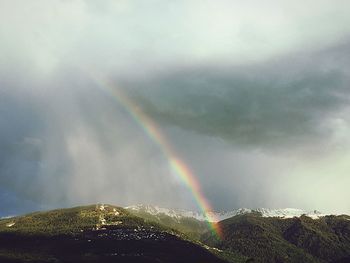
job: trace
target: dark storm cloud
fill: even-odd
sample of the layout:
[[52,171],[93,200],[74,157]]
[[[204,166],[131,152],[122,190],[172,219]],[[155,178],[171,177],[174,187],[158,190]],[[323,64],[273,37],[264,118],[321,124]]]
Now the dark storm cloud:
[[332,127],[321,128],[322,123],[348,105],[350,92],[349,56],[350,44],[346,43],[320,52],[302,52],[252,66],[209,66],[183,68],[133,85],[141,87],[135,97],[147,113],[161,122],[182,127],[205,135],[218,136],[226,140],[248,145],[278,145],[283,148],[287,144],[303,143],[323,139],[332,133]]

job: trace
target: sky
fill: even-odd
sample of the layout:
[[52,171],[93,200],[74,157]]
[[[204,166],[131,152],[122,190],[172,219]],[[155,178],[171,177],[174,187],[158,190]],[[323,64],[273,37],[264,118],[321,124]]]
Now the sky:
[[[111,90],[116,89],[126,95],[134,105],[156,125],[179,159],[187,165],[200,185],[203,194],[214,210],[227,210],[244,207],[284,208],[289,207],[333,213],[350,213],[350,191],[350,137],[350,2],[346,0],[284,0],[280,1],[196,0],[120,0],[116,1],[68,0],[0,0],[0,216],[14,215],[36,210],[102,202],[123,206],[143,203],[175,208],[198,209],[191,191],[169,165],[169,157],[133,117],[122,102]],[[110,84],[109,88],[95,80],[98,75]]]

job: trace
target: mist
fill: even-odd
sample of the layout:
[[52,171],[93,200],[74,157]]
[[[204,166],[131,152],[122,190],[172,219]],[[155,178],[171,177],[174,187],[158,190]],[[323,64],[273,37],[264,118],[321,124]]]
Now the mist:
[[259,1],[172,1],[105,1],[97,4],[93,1],[32,1],[0,1],[0,200],[0,216],[23,213],[35,210],[101,202],[124,206],[140,203],[187,209],[198,209],[191,192],[172,170],[162,150],[132,117],[124,106],[94,80],[93,75],[98,73],[123,92],[156,124],[180,157],[193,172],[213,209],[224,210],[243,207],[254,208],[260,207],[279,208],[292,207],[327,212],[350,213],[348,199],[350,142],[348,137],[350,126],[349,111],[350,85],[350,4],[346,1],[266,1],[263,6]]

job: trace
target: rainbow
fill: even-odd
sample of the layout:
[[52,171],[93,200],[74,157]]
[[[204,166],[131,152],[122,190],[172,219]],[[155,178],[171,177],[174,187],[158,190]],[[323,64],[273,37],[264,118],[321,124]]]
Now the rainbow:
[[168,161],[170,167],[191,192],[194,199],[197,204],[198,208],[202,211],[205,216],[206,221],[213,234],[220,239],[222,236],[221,230],[216,219],[211,211],[213,211],[209,203],[202,192],[200,185],[196,177],[186,164],[179,158],[174,150],[168,142],[154,121],[145,114],[130,98],[114,85],[105,79],[98,77],[90,72],[90,76],[92,75],[94,81],[97,86],[105,91],[115,99],[119,105],[121,105],[130,115],[134,120],[142,129],[158,146]]

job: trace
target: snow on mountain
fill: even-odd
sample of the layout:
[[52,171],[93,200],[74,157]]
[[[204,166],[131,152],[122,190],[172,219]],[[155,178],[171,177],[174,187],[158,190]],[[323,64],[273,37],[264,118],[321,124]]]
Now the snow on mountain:
[[15,217],[16,216],[10,215],[8,216],[4,216],[0,217],[0,219],[7,219]]
[[[261,208],[253,209],[241,208],[234,210],[230,211],[214,212],[209,212],[209,217],[213,219],[217,222],[234,216],[239,215],[251,213],[259,213],[263,217],[274,217],[287,218],[300,217],[301,215],[305,215],[314,219],[327,215],[319,212],[315,210],[313,211],[307,211],[299,209],[292,208],[278,209],[271,209]],[[169,209],[156,206],[146,205],[135,205],[131,206],[125,207],[127,209],[136,212],[145,212],[154,215],[161,215],[163,214],[177,219],[184,218],[194,218],[201,221],[205,221],[206,217],[204,213],[185,210],[177,209]]]
[[287,218],[300,217],[301,215],[305,215],[314,219],[316,219],[320,217],[326,216],[326,214],[322,214],[322,213],[316,210],[312,211],[307,211],[300,209],[291,208],[279,209],[273,209],[259,208],[254,210],[255,211],[261,213],[263,217],[276,217]]

